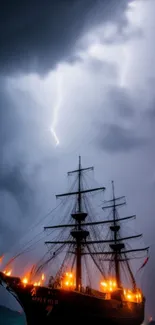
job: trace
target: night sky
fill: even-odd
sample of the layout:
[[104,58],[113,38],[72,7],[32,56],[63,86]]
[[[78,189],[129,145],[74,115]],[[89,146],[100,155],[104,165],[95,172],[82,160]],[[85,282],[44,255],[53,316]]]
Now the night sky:
[[155,243],[154,239],[155,219],[155,156],[154,152],[155,130],[155,58],[154,35],[155,23],[154,19],[155,7],[155,0],[118,0],[22,0],[2,0],[0,4],[0,211],[0,253],[8,256],[13,244],[20,243],[24,233],[28,233],[28,229],[56,205],[55,195],[67,189],[66,172],[77,167],[79,153],[82,157],[83,166],[95,166],[95,177],[100,186],[105,185],[109,190],[111,180],[114,179],[118,195],[127,195],[127,204],[126,214],[137,214],[136,231],[144,233],[143,243],[150,246],[150,260],[143,273],[141,284],[147,298],[147,314],[155,316],[153,300],[155,301]]

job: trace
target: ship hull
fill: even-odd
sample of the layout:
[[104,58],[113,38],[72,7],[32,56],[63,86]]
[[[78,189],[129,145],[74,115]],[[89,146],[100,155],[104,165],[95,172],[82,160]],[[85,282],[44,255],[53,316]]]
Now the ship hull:
[[106,300],[100,297],[98,297],[73,291],[58,289],[53,289],[41,287],[33,287],[30,286],[26,287],[18,287],[14,288],[25,310],[27,317],[28,325],[41,324],[53,324],[59,321],[66,321],[67,324],[73,324],[74,321],[84,323],[89,321],[93,321],[107,325],[141,325],[144,319],[144,302],[138,304],[132,302],[113,300]]

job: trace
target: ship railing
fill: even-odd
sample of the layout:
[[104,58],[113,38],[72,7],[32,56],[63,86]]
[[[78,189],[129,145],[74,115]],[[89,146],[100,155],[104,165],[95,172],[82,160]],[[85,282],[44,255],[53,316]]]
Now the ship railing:
[[87,286],[88,287],[81,287],[81,288],[80,292],[84,294],[91,295],[89,296],[94,296],[99,298],[106,299],[106,296],[108,296],[104,293],[97,290],[91,288]]

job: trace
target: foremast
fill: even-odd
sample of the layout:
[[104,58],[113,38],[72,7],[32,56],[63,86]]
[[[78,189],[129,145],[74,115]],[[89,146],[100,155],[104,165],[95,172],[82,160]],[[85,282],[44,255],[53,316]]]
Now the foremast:
[[[71,232],[72,237],[75,239],[76,243],[76,290],[78,290],[80,291],[82,284],[82,266],[81,262],[82,258],[82,241],[86,239],[90,232],[83,230],[81,223],[86,219],[87,214],[82,211],[82,207],[81,188],[81,173],[87,169],[82,169],[81,164],[81,156],[79,156],[79,166],[78,170],[74,170],[74,171],[67,173],[70,175],[74,173],[78,173],[78,209],[73,215],[72,213],[72,218],[76,220],[75,221],[76,228],[73,230]],[[89,168],[92,169],[92,167]]]
[[120,228],[121,227],[117,224],[116,215],[116,204],[114,188],[114,183],[112,180],[112,184],[113,200],[113,224],[114,225],[110,226],[110,229],[113,233],[114,240],[114,244],[111,244],[110,246],[113,250],[115,253],[114,258],[115,268],[116,278],[117,286],[120,287],[121,285],[120,275],[119,258],[119,250],[122,248],[124,248],[124,244],[120,243],[118,243],[118,237],[117,235]]
[[[81,156],[79,156],[79,162],[78,169],[68,172],[68,175],[78,174],[78,191],[74,192],[70,192],[57,195],[55,196],[58,198],[66,196],[77,196],[78,202],[78,206],[76,211],[71,215],[75,222],[75,224],[71,225],[62,225],[59,227],[70,227],[74,228],[70,233],[73,239],[73,241],[51,242],[45,242],[48,244],[61,244],[74,244],[75,248],[75,252],[74,253],[76,256],[76,290],[80,292],[82,285],[82,254],[83,256],[82,248],[86,243],[86,239],[89,235],[89,231],[82,228],[86,224],[82,222],[84,222],[87,216],[87,213],[83,210],[82,199],[82,194],[101,190],[104,191],[106,187],[102,187],[87,189],[83,189],[82,186],[82,173],[86,171],[89,171],[95,169],[92,167],[82,168],[81,163]],[[59,226],[49,227],[45,227],[45,229],[54,228],[56,228],[60,226],[58,225]],[[93,242],[89,242],[92,243],[93,245]]]

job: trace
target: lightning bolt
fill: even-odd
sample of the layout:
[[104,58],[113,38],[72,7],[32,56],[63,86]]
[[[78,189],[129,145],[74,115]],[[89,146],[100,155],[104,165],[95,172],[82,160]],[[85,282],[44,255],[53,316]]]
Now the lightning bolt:
[[60,142],[58,137],[56,133],[53,128],[54,127],[51,127],[51,131],[55,140],[56,144],[56,146],[59,145]]
[[57,147],[57,144],[58,146],[60,142],[56,132],[56,128],[58,120],[58,116],[59,112],[62,102],[62,76],[59,72],[58,70],[57,72],[57,96],[56,105],[54,106],[53,113],[53,122],[51,128],[51,132],[55,141]]
[[[127,81],[128,73],[130,68],[131,62],[131,50],[127,46],[123,46],[123,63],[121,71],[120,81],[120,85],[121,87],[125,87],[127,85],[128,79]],[[132,24],[133,22],[130,17],[133,17],[136,9],[137,9],[137,1],[135,0],[131,0],[128,4],[128,13],[130,13],[129,22],[130,20]]]

